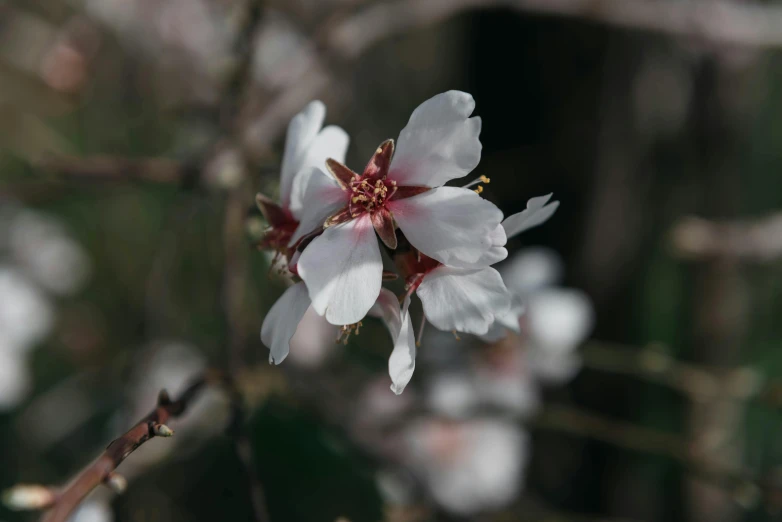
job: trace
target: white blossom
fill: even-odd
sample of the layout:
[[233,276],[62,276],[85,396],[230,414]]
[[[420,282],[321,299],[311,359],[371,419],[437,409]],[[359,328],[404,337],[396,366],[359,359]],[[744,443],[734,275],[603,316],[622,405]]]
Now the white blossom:
[[514,424],[499,420],[481,419],[455,422],[426,419],[413,424],[406,432],[409,465],[424,484],[431,497],[445,509],[457,515],[468,516],[485,511],[499,509],[513,501],[522,488],[524,471],[529,457],[528,436]]
[[440,186],[447,181],[465,176],[476,167],[480,159],[480,117],[469,118],[475,106],[472,96],[462,92],[450,91],[433,97],[417,108],[400,134],[396,150],[392,139],[382,143],[360,176],[335,160],[327,163],[331,176],[316,169],[306,189],[303,222],[310,224],[325,223],[326,231],[307,246],[298,262],[298,272],[306,282],[315,310],[333,324],[344,325],[359,322],[374,304],[381,289],[382,263],[376,233],[391,250],[397,247],[396,226],[400,229],[412,246],[427,256],[454,267],[479,268],[486,266],[485,253],[505,240],[496,233],[503,215],[495,206],[468,189]]

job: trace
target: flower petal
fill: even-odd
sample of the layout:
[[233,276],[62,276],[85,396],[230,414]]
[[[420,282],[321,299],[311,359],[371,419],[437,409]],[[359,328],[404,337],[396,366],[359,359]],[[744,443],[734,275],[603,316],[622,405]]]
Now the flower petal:
[[496,228],[502,220],[502,213],[496,206],[479,196],[472,190],[454,187],[441,187],[413,197],[389,202],[387,206],[391,211],[397,224],[412,245],[426,255],[449,266],[464,267],[481,267],[487,265],[487,252],[494,247],[497,239]]
[[312,168],[297,177],[297,184],[306,183],[306,188],[297,190],[304,191],[303,202],[303,207],[300,214],[300,224],[289,242],[289,246],[293,246],[304,236],[323,227],[325,220],[348,204],[348,193],[342,189],[336,180],[318,168]]
[[436,327],[444,331],[454,330],[479,335],[486,334],[494,321],[507,312],[511,303],[510,295],[504,285],[498,272],[491,268],[477,269],[461,269],[442,266],[427,274],[418,288],[417,293],[422,302],[425,316]]
[[491,247],[487,250],[475,264],[485,266],[490,266],[507,258],[508,252],[505,246],[507,240],[505,230],[500,223],[489,235],[488,238],[491,243]]
[[269,362],[277,364],[281,363],[288,355],[290,342],[295,333],[302,318],[310,305],[310,301],[306,286],[302,281],[287,289],[271,308],[264,319],[261,331],[262,342],[270,349]]
[[510,238],[526,230],[544,223],[552,216],[559,206],[559,200],[546,204],[553,194],[547,194],[549,195],[536,197],[528,200],[526,209],[505,219],[502,224],[505,229],[507,237]]
[[301,168],[306,158],[307,152],[320,130],[325,118],[326,108],[322,102],[316,100],[309,103],[302,111],[292,118],[287,130],[285,147],[281,167],[280,191],[281,205],[287,209],[290,205],[291,195],[294,178]]
[[392,381],[391,390],[398,395],[402,393],[412,377],[415,367],[416,347],[414,335],[414,331],[409,313],[410,296],[405,299],[402,309],[400,318],[401,322],[401,326],[394,337],[394,347],[388,361],[389,373]]
[[314,308],[320,315],[324,315],[329,322],[336,325],[346,325],[356,323],[362,319],[374,304],[380,292],[382,280],[382,261],[380,251],[370,218],[366,214],[359,218],[328,228],[308,245],[299,259],[298,272],[307,284]]
[[475,103],[471,95],[458,91],[448,91],[426,101],[414,110],[407,125],[400,133],[388,177],[401,185],[426,185],[437,188],[450,180],[463,177],[473,170],[480,161],[481,145],[479,138],[481,127],[481,121],[479,117],[469,118],[475,107]]
[[[333,158],[339,161],[344,161],[349,141],[347,133],[338,126],[328,126],[321,130],[307,149],[305,158],[294,177],[293,185],[290,202],[290,210],[294,216],[298,218],[304,204],[303,198],[305,193],[301,188],[307,188],[307,179],[311,174],[313,168],[326,169],[326,158]],[[305,179],[301,182],[297,179],[303,175]]]

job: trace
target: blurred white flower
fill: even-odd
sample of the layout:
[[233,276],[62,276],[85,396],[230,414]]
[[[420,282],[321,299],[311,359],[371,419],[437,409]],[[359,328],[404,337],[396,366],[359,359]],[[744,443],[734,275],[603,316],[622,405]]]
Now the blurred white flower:
[[69,522],[114,522],[114,514],[107,500],[94,498],[83,502],[69,520]]
[[516,254],[506,263],[502,267],[500,271],[507,288],[516,295],[523,296],[528,295],[537,290],[557,284],[561,281],[563,270],[562,262],[559,256],[553,250],[542,247],[531,247],[520,251]]
[[540,291],[529,299],[526,321],[529,344],[529,359],[536,376],[542,380],[554,383],[562,383],[573,377],[580,367],[580,358],[574,350],[587,338],[594,324],[594,314],[591,302],[583,292],[572,289],[553,288]]
[[14,350],[26,352],[50,332],[54,320],[54,313],[51,305],[44,294],[23,275],[19,270],[6,265],[0,267],[0,338],[5,340],[6,348]]
[[421,420],[407,429],[405,441],[408,447],[409,466],[425,485],[427,490],[434,500],[445,509],[457,515],[468,516],[484,511],[499,509],[512,502],[522,489],[524,472],[529,457],[528,436],[514,424],[498,420],[481,419],[459,422],[452,422],[436,420]]
[[67,235],[61,225],[55,219],[33,211],[25,210],[18,213],[12,220],[9,231],[11,251],[20,266],[41,286],[54,294],[63,295],[71,294],[80,289],[86,281],[90,273],[90,263],[87,255],[80,246]]
[[540,406],[541,400],[539,388],[534,378],[534,372],[529,363],[527,353],[519,345],[508,343],[502,344],[483,350],[474,370],[474,382],[477,395],[483,403],[522,417],[527,417],[537,412]]
[[11,409],[21,402],[28,395],[31,385],[29,371],[24,355],[10,349],[3,345],[0,339],[0,412]]
[[469,374],[460,372],[451,372],[434,376],[429,380],[426,398],[427,405],[433,412],[452,418],[465,418],[473,412],[478,402],[476,391],[472,378]]

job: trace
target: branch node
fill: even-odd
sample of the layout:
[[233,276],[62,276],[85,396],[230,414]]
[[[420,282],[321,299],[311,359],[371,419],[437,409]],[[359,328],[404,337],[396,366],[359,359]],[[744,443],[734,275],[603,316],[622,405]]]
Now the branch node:
[[14,511],[29,510],[38,510],[45,509],[53,505],[56,500],[56,495],[50,488],[42,485],[32,484],[20,484],[2,492],[2,501],[5,506]]
[[154,424],[152,430],[154,435],[162,437],[170,437],[174,435],[174,431],[165,424]]

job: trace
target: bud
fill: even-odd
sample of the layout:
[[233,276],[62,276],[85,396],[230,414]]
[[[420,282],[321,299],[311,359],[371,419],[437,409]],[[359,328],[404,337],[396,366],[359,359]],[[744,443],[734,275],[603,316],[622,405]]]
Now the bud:
[[123,476],[117,473],[110,473],[105,481],[106,485],[116,493],[119,494],[123,494],[127,489],[128,484],[127,479]]
[[174,435],[174,431],[164,424],[157,424],[153,426],[153,432],[156,436],[165,437],[170,437]]
[[9,509],[17,511],[22,510],[38,510],[47,508],[54,504],[55,500],[55,494],[50,488],[40,485],[31,485],[19,484],[3,492],[2,497],[2,501]]

